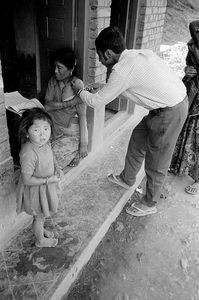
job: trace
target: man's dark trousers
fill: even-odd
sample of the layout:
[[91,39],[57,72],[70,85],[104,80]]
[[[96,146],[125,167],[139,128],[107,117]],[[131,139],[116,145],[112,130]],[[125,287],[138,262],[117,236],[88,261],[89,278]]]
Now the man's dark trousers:
[[160,109],[151,110],[134,129],[130,139],[126,156],[124,169],[120,175],[121,179],[131,187],[135,182],[137,173],[140,169],[145,157],[145,169],[147,181],[146,186],[146,194],[142,201],[146,206],[154,206],[159,198],[161,193],[161,189],[165,180],[177,139],[185,122],[188,112],[188,101],[186,97],[183,101],[173,107],[159,108]]

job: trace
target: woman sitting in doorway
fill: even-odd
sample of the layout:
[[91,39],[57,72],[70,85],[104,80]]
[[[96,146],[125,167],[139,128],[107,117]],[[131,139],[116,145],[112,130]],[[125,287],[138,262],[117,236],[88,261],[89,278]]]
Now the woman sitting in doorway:
[[55,67],[54,75],[50,78],[47,89],[45,97],[45,108],[51,116],[53,120],[54,124],[54,137],[56,138],[60,137],[65,134],[68,135],[77,135],[79,131],[80,136],[79,147],[78,152],[75,157],[70,163],[69,166],[74,166],[78,165],[80,159],[85,157],[88,153],[87,154],[88,137],[86,115],[86,104],[80,104],[73,107],[66,107],[66,102],[71,99],[78,96],[74,94],[74,92],[71,86],[71,81],[78,80],[78,78],[74,78],[72,74],[76,65],[76,57],[74,51],[68,48],[64,48],[56,51],[54,57],[54,69]]

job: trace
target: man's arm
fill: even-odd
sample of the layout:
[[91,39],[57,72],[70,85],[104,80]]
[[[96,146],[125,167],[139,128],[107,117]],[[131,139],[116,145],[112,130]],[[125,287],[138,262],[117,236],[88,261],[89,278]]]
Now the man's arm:
[[129,88],[128,83],[128,73],[123,75],[123,76],[114,70],[113,70],[109,77],[108,81],[99,91],[95,93],[91,93],[86,90],[82,87],[80,83],[77,84],[72,82],[72,87],[79,95],[83,102],[90,106],[94,108],[96,108],[102,105],[105,105],[112,101]]

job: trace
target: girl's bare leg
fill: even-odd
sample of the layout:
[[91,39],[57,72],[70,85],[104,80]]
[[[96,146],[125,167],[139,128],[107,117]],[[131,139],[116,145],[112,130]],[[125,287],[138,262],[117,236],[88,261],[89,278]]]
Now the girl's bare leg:
[[32,226],[34,234],[36,238],[36,243],[34,244],[38,247],[54,247],[56,246],[58,241],[57,239],[49,238],[44,237],[44,217],[40,216],[35,216],[33,221],[33,225]]

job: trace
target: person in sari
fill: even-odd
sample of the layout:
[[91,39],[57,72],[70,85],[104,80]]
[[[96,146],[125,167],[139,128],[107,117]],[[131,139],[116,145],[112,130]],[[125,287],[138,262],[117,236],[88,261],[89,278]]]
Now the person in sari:
[[188,43],[188,52],[186,57],[186,61],[185,74],[184,78],[182,79],[186,87],[189,101],[189,111],[188,116],[181,132],[177,141],[171,163],[170,167],[170,171],[176,175],[181,175],[186,174],[190,175],[194,182],[186,187],[185,191],[190,194],[195,195],[199,194],[199,20],[190,23],[189,28],[191,36],[191,39]]
[[50,115],[53,120],[53,134],[56,139],[63,135],[75,135],[79,134],[80,138],[79,144],[79,148],[77,154],[74,158],[70,163],[69,166],[73,167],[78,165],[80,159],[86,157],[88,154],[87,150],[88,140],[88,136],[86,114],[86,105],[82,103],[83,104],[78,104],[72,107],[67,107],[66,102],[78,96],[74,94],[74,92],[71,86],[71,81],[78,81],[79,79],[72,74],[75,68],[76,64],[76,58],[75,54],[73,50],[69,48],[61,48],[56,51],[54,55],[54,75],[50,78],[46,92],[45,97],[45,109]]

